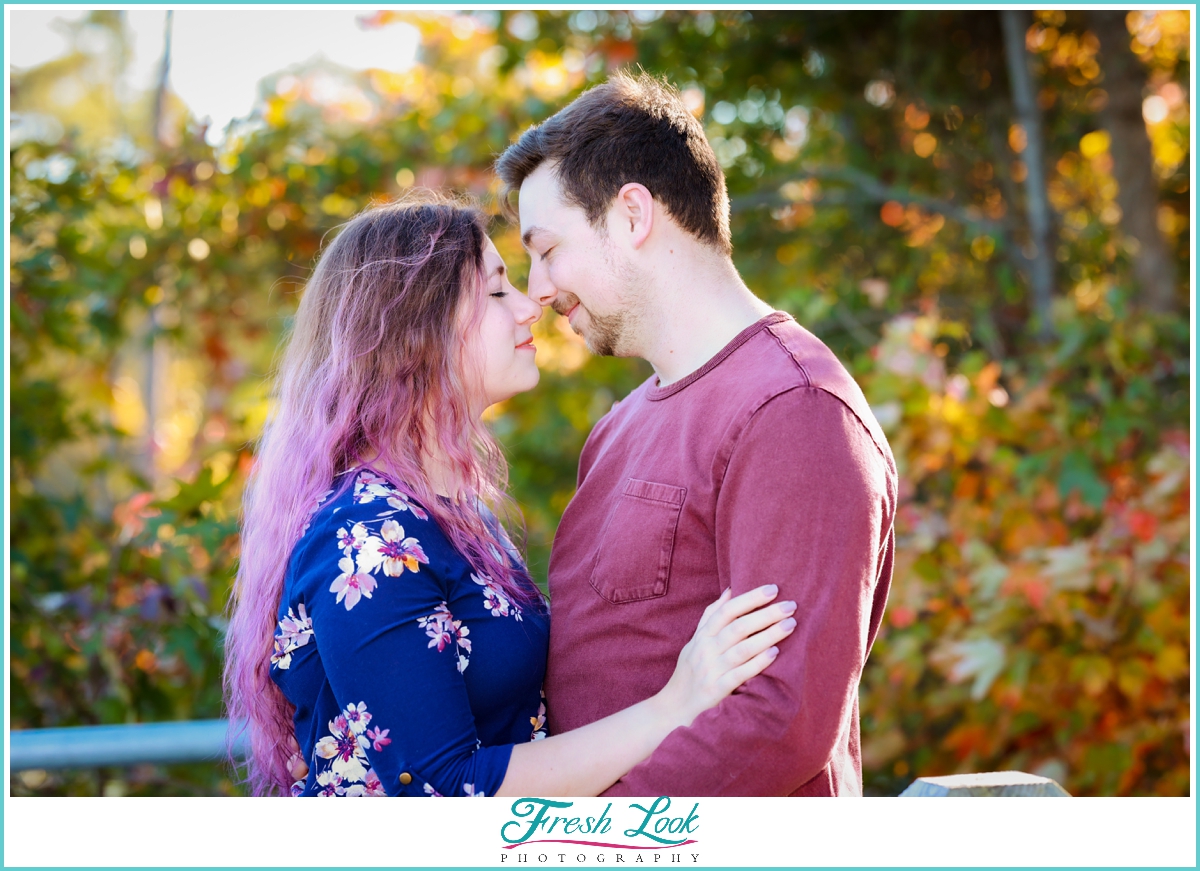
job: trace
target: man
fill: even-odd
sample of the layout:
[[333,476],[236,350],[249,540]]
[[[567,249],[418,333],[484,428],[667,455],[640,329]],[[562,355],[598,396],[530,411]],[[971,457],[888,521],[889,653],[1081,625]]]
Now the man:
[[704,608],[729,586],[735,594],[768,582],[780,585],[779,600],[795,599],[797,627],[770,668],[690,725],[671,734],[656,751],[609,790],[608,795],[861,795],[857,681],[878,629],[891,579],[897,482],[891,451],[858,386],[828,349],[810,333],[751,294],[733,266],[725,178],[701,127],[672,88],[648,76],[619,75],[585,93],[542,125],[531,128],[497,160],[505,192],[518,191],[522,238],[531,258],[529,296],[565,316],[595,354],[644,357],[657,373],[597,423],[581,455],[578,488],[556,534],[548,575],[553,616],[546,688],[551,731],[575,729],[652,695],[666,683]]

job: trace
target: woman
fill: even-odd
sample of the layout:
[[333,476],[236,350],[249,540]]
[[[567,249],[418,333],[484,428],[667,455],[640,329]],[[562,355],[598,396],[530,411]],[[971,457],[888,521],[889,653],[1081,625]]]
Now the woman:
[[477,210],[428,198],[369,209],[348,224],[324,253],[308,284],[280,370],[277,406],[265,431],[245,502],[242,551],[227,639],[226,696],[230,717],[247,721],[250,734],[249,778],[254,792],[305,795],[597,795],[652,751],[661,740],[769,665],[791,627],[794,602],[766,606],[776,592],[768,587],[711,605],[667,686],[655,697],[573,732],[544,739],[545,708],[540,695],[548,637],[548,610],[489,505],[507,508],[504,458],[479,418],[488,406],[537,385],[531,329],[541,309],[512,286]]

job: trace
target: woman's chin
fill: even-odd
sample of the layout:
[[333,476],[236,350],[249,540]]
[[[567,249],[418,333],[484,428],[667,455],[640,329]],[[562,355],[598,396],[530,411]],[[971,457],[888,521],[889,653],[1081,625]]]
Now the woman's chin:
[[522,380],[519,384],[515,385],[503,393],[489,397],[487,407],[489,408],[502,403],[515,396],[532,390],[536,388],[540,380],[540,372],[535,368],[530,376]]
[[517,387],[513,395],[530,391],[537,387],[540,381],[540,371],[535,364],[529,367],[529,371],[521,381]]

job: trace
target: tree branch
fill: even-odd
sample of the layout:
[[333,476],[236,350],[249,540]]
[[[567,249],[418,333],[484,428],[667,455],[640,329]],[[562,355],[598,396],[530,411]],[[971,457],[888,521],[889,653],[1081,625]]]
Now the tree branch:
[[[862,171],[849,167],[835,168],[814,168],[771,184],[768,188],[755,193],[731,198],[731,210],[735,212],[744,211],[763,206],[776,206],[789,204],[793,201],[783,195],[782,189],[788,182],[813,180],[844,183],[859,195],[857,201],[880,203],[895,201],[905,205],[912,204],[988,233],[999,233],[1005,231],[1006,223],[987,218],[970,207],[961,207],[935,197],[916,193],[904,188],[888,185]],[[821,198],[826,203],[841,204],[856,201],[852,198],[839,198],[826,191]]]

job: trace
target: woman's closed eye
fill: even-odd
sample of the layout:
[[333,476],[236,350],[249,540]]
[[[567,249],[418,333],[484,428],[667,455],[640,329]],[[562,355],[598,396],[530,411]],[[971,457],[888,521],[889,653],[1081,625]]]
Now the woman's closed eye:
[[495,269],[490,276],[489,287],[489,296],[496,298],[503,298],[507,296],[509,292],[505,289],[507,269],[502,262]]

